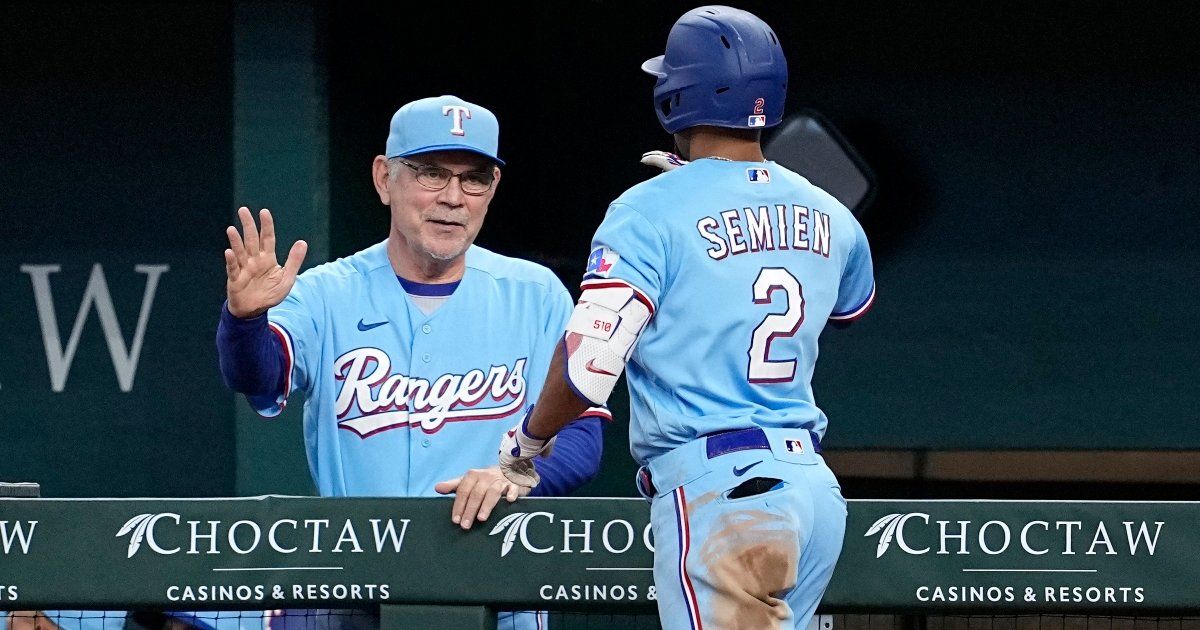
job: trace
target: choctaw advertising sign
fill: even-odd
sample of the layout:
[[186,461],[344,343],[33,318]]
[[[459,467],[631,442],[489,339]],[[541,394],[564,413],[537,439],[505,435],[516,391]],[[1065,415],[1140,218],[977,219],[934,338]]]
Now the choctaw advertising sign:
[[853,501],[844,549],[827,599],[874,606],[883,600],[900,609],[1023,610],[1027,611],[1182,609],[1200,604],[1200,594],[1190,585],[1195,583],[1195,564],[1187,558],[1200,541],[1200,503],[1011,502],[1007,501]]
[[[334,601],[349,603],[537,604],[552,609],[619,605],[624,609],[650,611],[657,596],[651,573],[653,546],[647,503],[639,499],[528,499],[500,507],[489,521],[465,533],[449,522],[449,499],[332,499],[263,497],[249,499],[147,500],[70,500],[0,499],[0,608],[151,606],[170,608],[266,609]],[[1200,545],[1200,504],[960,501],[852,501],[844,549],[823,610],[1125,611],[1166,611],[1200,608],[1192,551]],[[460,589],[463,574],[474,576],[472,589]]]

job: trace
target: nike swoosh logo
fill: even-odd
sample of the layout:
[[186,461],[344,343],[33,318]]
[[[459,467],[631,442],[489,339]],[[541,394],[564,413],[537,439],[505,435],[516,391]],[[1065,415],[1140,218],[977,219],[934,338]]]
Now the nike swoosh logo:
[[595,373],[605,375],[612,376],[616,376],[618,375],[594,366],[594,359],[590,359],[585,366],[585,370]]
[[361,318],[357,325],[359,331],[367,331],[380,326],[387,324],[389,320],[385,320],[381,322],[369,324],[365,324]]
[[762,463],[762,461],[758,461],[740,468],[736,466],[733,469],[733,474],[736,476],[741,476],[747,472],[750,469]]

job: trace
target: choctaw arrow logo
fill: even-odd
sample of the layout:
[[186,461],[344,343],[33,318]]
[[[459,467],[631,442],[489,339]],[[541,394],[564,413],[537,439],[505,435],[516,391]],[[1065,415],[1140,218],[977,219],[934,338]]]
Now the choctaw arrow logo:
[[553,523],[553,515],[546,512],[523,513],[519,512],[507,516],[498,522],[488,535],[490,536],[504,533],[500,556],[503,557],[509,553],[519,535],[525,547],[538,552],[528,541],[526,530],[529,521],[533,518],[539,516],[547,517]]
[[904,522],[913,517],[922,517],[927,523],[930,515],[922,513],[911,513],[907,514],[893,513],[884,516],[877,520],[867,531],[863,536],[868,537],[880,534],[876,549],[876,558],[880,557],[886,552],[895,536],[898,528],[903,527]]
[[120,528],[115,537],[119,538],[126,535],[131,535],[127,552],[127,558],[131,558],[139,549],[146,536],[148,528],[152,528],[158,520],[165,517],[171,518],[178,524],[181,517],[177,514],[169,513],[152,514],[147,513],[132,517]]

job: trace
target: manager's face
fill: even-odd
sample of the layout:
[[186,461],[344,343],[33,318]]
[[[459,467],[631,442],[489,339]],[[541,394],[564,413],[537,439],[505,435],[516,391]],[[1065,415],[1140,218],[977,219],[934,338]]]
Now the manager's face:
[[[486,157],[466,151],[428,152],[405,158],[376,158],[376,186],[382,201],[390,207],[392,232],[400,242],[402,250],[413,256],[430,258],[441,261],[452,261],[462,256],[477,236],[500,179],[500,169]],[[385,178],[380,182],[379,160],[384,160]]]

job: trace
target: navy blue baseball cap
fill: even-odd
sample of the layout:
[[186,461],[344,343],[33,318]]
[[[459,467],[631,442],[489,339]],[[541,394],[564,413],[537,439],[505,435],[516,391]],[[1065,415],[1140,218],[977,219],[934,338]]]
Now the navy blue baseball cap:
[[473,104],[451,95],[415,100],[401,107],[392,117],[386,145],[386,158],[406,157],[429,152],[462,150],[485,156],[502,167],[505,163],[497,156],[499,127],[497,119],[493,113],[484,107]]

